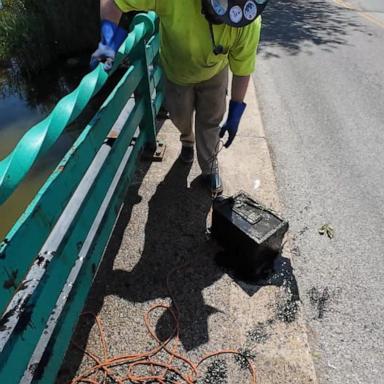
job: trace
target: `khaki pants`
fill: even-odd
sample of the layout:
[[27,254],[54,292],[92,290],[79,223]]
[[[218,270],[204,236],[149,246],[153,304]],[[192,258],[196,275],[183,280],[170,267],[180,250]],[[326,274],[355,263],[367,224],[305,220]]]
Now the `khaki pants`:
[[[203,174],[208,174],[218,169],[217,161],[214,160],[219,138],[219,125],[223,119],[226,108],[226,98],[228,83],[228,70],[227,68],[211,79],[197,84],[186,86],[181,86],[166,80],[166,100],[165,104],[172,121],[181,133],[180,138],[182,145],[193,147],[196,141],[196,148],[198,161]],[[193,130],[193,120],[195,112],[195,134]]]

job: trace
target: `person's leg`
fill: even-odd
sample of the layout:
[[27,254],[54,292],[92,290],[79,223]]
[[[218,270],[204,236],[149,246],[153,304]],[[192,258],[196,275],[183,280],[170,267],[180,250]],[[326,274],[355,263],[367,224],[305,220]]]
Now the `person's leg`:
[[228,70],[227,68],[211,79],[202,83],[198,84],[195,88],[196,101],[195,102],[196,112],[195,123],[196,145],[199,164],[203,175],[206,175],[218,172],[218,165],[215,159],[215,154],[218,146],[219,138],[219,125],[222,121],[226,110],[226,99],[228,84]]
[[195,141],[193,130],[193,116],[195,105],[195,98],[193,86],[181,86],[173,83],[166,79],[165,92],[165,106],[169,114],[172,121],[181,133],[180,140],[184,146],[193,148]]

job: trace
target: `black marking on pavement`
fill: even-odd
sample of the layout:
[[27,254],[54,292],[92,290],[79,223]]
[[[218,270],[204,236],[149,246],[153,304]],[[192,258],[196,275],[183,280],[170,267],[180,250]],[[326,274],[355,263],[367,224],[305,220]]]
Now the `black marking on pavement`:
[[273,323],[274,321],[275,320],[271,319],[266,322],[258,322],[256,326],[251,330],[247,332],[247,340],[258,343],[264,343],[270,337],[270,333],[268,331],[268,327],[270,327]]
[[249,349],[242,349],[238,351],[240,354],[234,356],[236,362],[242,370],[245,370],[249,368],[250,360],[255,360],[256,358],[256,353],[253,352]]
[[198,384],[225,384],[227,383],[228,375],[228,370],[227,363],[222,359],[216,359],[207,367],[207,371],[204,377],[201,381],[198,382]]
[[328,287],[326,287],[322,290],[316,289],[318,288],[312,287],[308,292],[311,304],[316,310],[317,312],[317,316],[318,320],[323,318],[328,306],[330,298],[331,298],[330,295]]

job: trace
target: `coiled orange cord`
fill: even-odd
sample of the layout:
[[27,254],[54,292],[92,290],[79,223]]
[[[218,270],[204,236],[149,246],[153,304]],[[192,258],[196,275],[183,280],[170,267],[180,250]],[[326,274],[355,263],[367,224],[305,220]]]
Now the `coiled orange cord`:
[[[95,361],[95,365],[88,369],[78,376],[71,380],[70,384],[90,383],[91,384],[103,384],[108,377],[117,384],[135,383],[140,384],[144,384],[148,382],[156,382],[160,384],[167,384],[167,375],[170,373],[178,377],[178,381],[173,384],[195,384],[199,376],[199,368],[205,361],[213,357],[227,354],[238,355],[247,361],[249,370],[251,374],[251,384],[256,384],[256,372],[252,363],[248,358],[238,351],[229,349],[215,352],[206,355],[195,364],[187,357],[182,355],[178,352],[180,343],[179,335],[180,327],[178,316],[179,312],[177,305],[174,300],[170,288],[170,277],[175,271],[187,267],[184,266],[173,269],[167,276],[167,287],[175,308],[166,304],[158,304],[151,307],[144,316],[145,325],[150,336],[159,346],[147,352],[137,354],[116,356],[112,358],[108,357],[108,351],[106,339],[101,321],[96,315],[88,312],[82,314],[82,316],[93,316],[96,322],[103,351],[103,359],[73,343],[75,347],[81,350],[87,355]],[[173,319],[174,323],[173,331],[169,338],[163,342],[159,339],[150,325],[150,314],[157,309],[164,309],[169,312]],[[118,376],[111,370],[118,366],[127,366],[127,374],[124,376]],[[154,358],[161,352],[165,352],[169,355],[169,359],[167,363]],[[183,362],[188,368],[189,374],[183,372],[175,365],[175,361]],[[139,375],[134,372],[139,368],[148,367],[148,373]],[[172,340],[175,344],[172,349],[169,345]],[[103,377],[99,382],[97,378],[101,373]],[[156,373],[154,368],[157,368],[157,372],[162,371],[161,373]]]

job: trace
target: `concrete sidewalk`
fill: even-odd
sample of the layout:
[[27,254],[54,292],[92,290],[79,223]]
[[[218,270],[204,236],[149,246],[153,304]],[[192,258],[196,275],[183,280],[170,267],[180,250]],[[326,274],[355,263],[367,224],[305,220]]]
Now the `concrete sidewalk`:
[[[191,168],[177,161],[180,148],[177,129],[167,120],[159,134],[159,139],[167,144],[167,150],[163,162],[141,163],[134,182],[130,189],[106,255],[95,281],[85,309],[99,315],[104,325],[110,356],[143,352],[154,346],[145,328],[143,317],[152,305],[171,302],[166,282],[167,275],[176,267],[186,265],[169,276],[174,300],[180,311],[180,333],[181,351],[195,362],[206,353],[224,349],[240,350],[251,354],[256,370],[258,384],[294,384],[317,383],[307,339],[296,282],[292,272],[290,253],[286,246],[281,257],[276,264],[276,272],[269,278],[252,286],[233,278],[215,265],[214,258],[220,250],[214,242],[207,240],[205,228],[210,215],[211,203],[210,197],[198,180],[199,171],[196,161]],[[250,87],[246,100],[248,107],[237,137],[231,148],[221,152],[219,156],[226,196],[243,189],[274,210],[280,211],[272,164],[257,105],[254,87]],[[250,383],[250,374],[232,358],[220,358],[207,362],[205,372],[198,383]],[[81,318],[73,340],[101,357],[102,351],[93,319]],[[74,348],[70,348],[57,383],[63,383],[92,364],[91,360]],[[166,313],[156,312],[153,317],[153,327],[160,338],[166,338],[171,331],[169,317]]]

